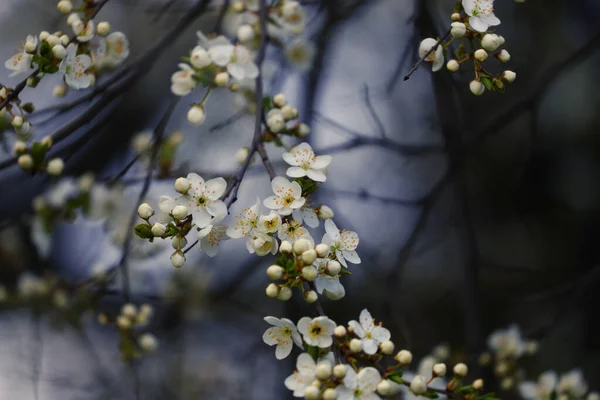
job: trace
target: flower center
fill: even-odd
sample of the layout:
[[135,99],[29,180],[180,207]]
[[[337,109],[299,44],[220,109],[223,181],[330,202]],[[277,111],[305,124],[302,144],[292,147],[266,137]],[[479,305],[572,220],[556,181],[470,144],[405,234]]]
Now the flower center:
[[196,204],[201,207],[205,207],[207,203],[207,198],[204,196],[199,196],[196,201]]
[[283,205],[286,206],[287,206],[293,203],[295,199],[294,198],[290,193],[283,198]]
[[311,332],[312,336],[316,337],[320,335],[321,331],[322,330],[320,326],[316,325],[317,326],[313,326],[310,330],[310,334]]

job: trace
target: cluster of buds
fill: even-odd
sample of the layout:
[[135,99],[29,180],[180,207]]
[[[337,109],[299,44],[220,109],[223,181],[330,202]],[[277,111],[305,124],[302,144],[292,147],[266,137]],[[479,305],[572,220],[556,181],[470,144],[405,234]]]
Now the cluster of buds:
[[35,142],[29,147],[26,142],[19,140],[16,141],[13,147],[13,153],[17,158],[18,164],[23,170],[32,172],[33,173],[46,171],[50,176],[57,176],[61,175],[64,169],[64,163],[62,159],[57,157],[47,160],[46,159],[47,154],[52,146],[52,138],[49,136],[43,138],[40,142]]
[[[4,131],[10,125],[16,134],[18,139],[24,141],[28,140],[32,136],[33,130],[33,126],[27,118],[27,114],[35,111],[35,106],[31,103],[22,104],[20,99],[16,98],[0,110],[0,131]],[[0,102],[5,100],[8,97],[12,90],[11,88],[0,85]]]
[[265,106],[267,132],[266,130],[262,136],[262,141],[272,141],[281,146],[282,144],[281,139],[279,135],[286,135],[301,138],[306,137],[310,132],[310,127],[304,123],[300,123],[298,119],[298,109],[288,104],[286,97],[282,92],[270,98],[266,98],[264,102]]

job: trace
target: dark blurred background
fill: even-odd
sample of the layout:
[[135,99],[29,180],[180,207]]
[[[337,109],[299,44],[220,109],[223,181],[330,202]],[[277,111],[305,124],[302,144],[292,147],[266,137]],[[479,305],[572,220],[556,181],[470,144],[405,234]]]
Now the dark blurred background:
[[[472,96],[467,85],[474,75],[468,68],[452,74],[445,70],[432,74],[425,64],[407,82],[402,79],[416,60],[419,40],[445,33],[454,1],[414,0],[305,0],[309,21],[307,36],[318,46],[312,71],[303,74],[290,69],[276,52],[268,53],[268,66],[278,68],[267,80],[267,94],[282,92],[300,109],[300,119],[313,128],[307,141],[319,152],[335,156],[318,200],[334,209],[336,225],[359,232],[361,263],[345,281],[346,297],[339,301],[323,301],[325,309],[338,324],[357,318],[363,307],[390,329],[397,348],[410,348],[418,358],[440,343],[448,343],[458,358],[473,361],[485,347],[488,334],[516,322],[526,337],[539,340],[539,353],[525,362],[526,377],[533,379],[548,368],[561,372],[580,366],[591,389],[600,389],[600,326],[595,295],[600,287],[599,253],[600,213],[600,99],[597,66],[600,61],[600,2],[593,0],[553,1],[528,0],[522,5],[509,0],[496,0],[496,13],[503,22],[496,31],[504,36],[517,79],[505,92]],[[50,317],[34,315],[24,307],[0,309],[0,399],[131,399],[137,391],[143,399],[291,399],[282,382],[294,369],[295,356],[279,362],[262,340],[265,314],[296,319],[313,311],[298,298],[284,304],[265,297],[267,258],[248,257],[243,241],[231,240],[215,259],[195,253],[180,271],[169,265],[170,245],[151,252],[139,246],[131,263],[133,302],[153,304],[157,312],[151,327],[161,343],[158,351],[139,362],[135,371],[120,363],[115,330],[97,324],[93,316],[84,319],[83,329],[57,328]],[[211,32],[221,8],[212,6],[151,61],[132,85],[56,149],[67,160],[67,176],[90,171],[109,178],[130,160],[133,135],[154,127],[166,107],[171,76],[181,56],[196,44],[196,31]],[[49,182],[42,176],[31,177],[14,167],[0,171],[0,284],[13,289],[21,273],[51,270],[66,280],[89,276],[93,264],[120,251],[99,223],[82,220],[61,224],[53,236],[45,259],[31,237],[32,198],[46,189]],[[193,171],[208,177],[236,171],[235,150],[250,143],[254,117],[246,114],[221,129],[213,128],[236,113],[232,93],[216,93],[207,107],[207,122],[197,129],[184,120],[189,104],[202,98],[198,93],[182,99],[167,128],[182,131],[186,140],[177,153],[176,170]],[[192,0],[110,1],[99,16],[129,36],[132,54],[126,64],[135,61],[172,29],[193,5]],[[56,12],[54,0],[0,0],[0,58],[6,59],[28,34],[65,28],[64,17]],[[255,165],[242,185],[235,212],[270,193],[269,180],[261,165]],[[78,93],[59,100],[50,95],[59,78],[49,77],[35,90],[26,90],[21,98],[35,103],[38,109],[75,99]],[[35,138],[42,138],[87,109],[84,103],[35,128]],[[102,301],[107,313],[117,313],[123,299],[116,289]],[[133,211],[140,181],[129,185],[120,204]],[[173,179],[154,182],[148,197],[154,200],[172,188]],[[485,377],[490,390],[500,389],[492,374],[474,364],[474,373]],[[284,172],[276,147],[267,148],[280,174]],[[173,302],[173,279],[185,282]],[[0,78],[7,86],[19,82],[4,71]],[[516,390],[500,391],[501,398],[518,398]],[[135,167],[129,176],[140,176],[144,169]]]

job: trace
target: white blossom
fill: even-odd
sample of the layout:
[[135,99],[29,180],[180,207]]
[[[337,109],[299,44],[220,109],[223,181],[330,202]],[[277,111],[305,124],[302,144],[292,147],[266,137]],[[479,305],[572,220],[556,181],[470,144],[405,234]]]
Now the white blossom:
[[546,371],[539,376],[537,382],[528,381],[522,382],[519,386],[519,392],[524,399],[533,400],[550,400],[553,392],[556,390],[558,381],[557,374],[553,371]]
[[226,234],[227,226],[223,225],[213,225],[212,223],[217,223],[220,218],[213,218],[214,221],[210,224],[207,225],[199,231],[198,236],[200,248],[205,251],[208,256],[213,257],[217,255],[220,243],[225,240],[228,240],[229,238]]
[[354,332],[363,342],[363,349],[366,354],[372,355],[376,353],[380,344],[390,339],[391,335],[389,330],[380,326],[376,326],[372,317],[368,310],[364,309],[359,316],[360,323],[354,320],[349,322],[349,326],[353,328]]
[[227,183],[222,177],[211,179],[205,182],[202,177],[194,173],[189,173],[187,178],[191,185],[187,194],[182,196],[177,199],[177,203],[187,206],[197,227],[202,228],[206,227],[211,221],[211,216],[223,219],[227,214],[227,208],[224,202],[219,199],[226,189]]
[[286,174],[291,177],[296,178],[307,176],[311,179],[318,182],[322,182],[326,181],[326,176],[323,170],[330,164],[332,160],[331,156],[326,155],[316,156],[311,146],[307,143],[304,142],[291,149],[290,152],[283,153],[282,157],[291,167],[287,169]]
[[[435,51],[431,52],[425,59],[425,61],[432,62],[432,71],[436,72],[443,67],[444,63],[443,49],[441,45],[438,45]],[[427,38],[422,40],[419,47],[419,57],[422,58],[436,45],[438,41],[432,38]]]
[[560,376],[560,380],[558,385],[560,393],[565,394],[573,398],[579,399],[583,397],[587,391],[587,384],[584,379],[582,371],[579,369],[575,369],[566,373],[565,373]]
[[64,76],[65,82],[68,86],[74,89],[83,89],[89,87],[91,84],[91,80],[90,75],[86,73],[87,68],[89,68],[92,63],[91,57],[85,54],[77,55],[77,45],[71,43],[67,48],[67,53],[60,65],[59,70]]
[[354,231],[339,230],[335,224],[330,218],[324,222],[326,232],[322,238],[321,242],[326,244],[334,248],[336,256],[340,263],[345,267],[347,267],[347,261],[354,264],[360,264],[361,260],[355,250],[358,245],[359,241],[358,235]]
[[298,347],[302,348],[302,339],[296,327],[293,322],[285,318],[280,319],[270,316],[268,316],[263,319],[272,326],[263,335],[263,340],[267,345],[272,346],[276,345],[276,358],[280,360],[286,358],[291,353],[294,342]]
[[241,211],[236,217],[236,221],[234,225],[228,228],[226,232],[228,236],[235,239],[243,237],[252,234],[258,225],[260,205],[260,199],[257,198],[256,204],[250,207],[247,207],[241,210]]
[[190,62],[194,68],[201,69],[213,63],[211,59],[210,56],[204,47],[200,46],[196,46],[192,51],[190,57]]
[[31,67],[32,55],[24,51],[14,55],[9,59],[5,63],[5,67],[13,72],[8,76],[14,76],[28,71]]
[[300,239],[306,239],[310,244],[310,248],[314,247],[314,241],[307,229],[300,225],[299,221],[295,220],[291,220],[288,222],[284,223],[279,227],[278,234],[279,239],[283,241],[288,241],[293,243]]
[[304,390],[315,380],[316,366],[317,365],[311,356],[307,353],[303,353],[298,356],[296,367],[296,371],[285,379],[284,383],[287,388],[293,392],[294,397],[304,397]]
[[99,47],[96,54],[95,64],[99,67],[107,66],[110,67],[115,67],[121,64],[129,55],[129,43],[127,37],[121,32],[115,32],[108,35],[105,39],[101,39],[99,43]]
[[489,26],[496,26],[500,24],[500,20],[494,15],[494,0],[462,0],[462,4],[465,12],[469,17],[469,25],[475,30],[479,32],[486,32]]
[[272,211],[267,215],[261,215],[258,220],[257,228],[259,232],[266,233],[274,233],[278,231],[282,224],[282,220],[280,215],[276,211]]
[[303,72],[309,71],[313,65],[315,53],[315,47],[313,43],[302,38],[296,38],[286,45],[284,53],[289,63],[297,69]]
[[495,354],[498,359],[517,358],[524,354],[526,349],[526,345],[521,335],[519,327],[513,324],[507,328],[495,331],[488,337],[488,345]]
[[171,91],[176,95],[180,96],[184,96],[190,93],[196,86],[196,82],[193,77],[195,72],[189,65],[184,63],[179,64],[180,71],[174,73],[171,78],[172,85],[171,86]]
[[268,234],[257,231],[251,235],[249,235],[246,244],[246,246],[250,254],[256,253],[258,257],[259,256],[264,256],[270,253],[273,255],[277,253],[278,247],[278,240]]
[[277,210],[280,215],[290,215],[294,209],[300,208],[305,204],[305,199],[302,195],[302,190],[299,184],[294,181],[290,182],[285,178],[277,175],[271,182],[273,191],[275,195],[267,198],[263,201],[263,204],[270,209]]
[[80,20],[73,23],[72,27],[74,32],[77,36],[76,37],[79,42],[87,42],[91,40],[94,36],[95,32],[95,25],[93,20],[90,20],[86,23]]
[[251,53],[245,46],[241,45],[234,46],[230,43],[225,44],[218,44],[213,46],[208,49],[208,52],[212,60],[216,65],[226,67],[228,73],[236,79],[241,81],[245,79],[254,79],[259,75],[258,67],[254,64]]
[[341,385],[336,388],[336,392],[338,393],[338,400],[378,400],[381,398],[376,394],[377,386],[381,380],[381,376],[378,370],[372,367],[364,367],[357,373],[352,368],[348,368],[346,375],[343,381],[343,386]]
[[304,341],[309,345],[324,348],[331,346],[333,342],[332,336],[337,324],[326,316],[321,316],[313,319],[306,317],[300,319],[297,325],[299,331],[303,336]]
[[317,269],[318,275],[315,281],[315,288],[319,294],[323,294],[328,298],[332,300],[339,300],[345,296],[345,289],[340,281],[340,276],[336,274],[333,276],[328,273],[327,268],[329,260],[326,258],[318,258],[313,264]]

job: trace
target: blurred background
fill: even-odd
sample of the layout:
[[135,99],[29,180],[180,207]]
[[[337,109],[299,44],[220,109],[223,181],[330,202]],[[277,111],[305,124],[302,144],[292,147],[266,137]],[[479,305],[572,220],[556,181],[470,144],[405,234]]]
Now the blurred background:
[[[492,368],[477,366],[490,332],[517,323],[524,337],[539,341],[539,353],[523,361],[523,377],[533,379],[549,368],[561,373],[579,366],[592,390],[600,390],[600,326],[595,295],[600,286],[600,138],[600,85],[596,75],[600,54],[600,4],[597,0],[496,2],[496,13],[517,79],[504,93],[487,93],[477,98],[469,92],[472,70],[430,72],[430,64],[423,65],[407,82],[402,79],[417,59],[420,39],[442,35],[448,29],[453,0],[304,0],[308,21],[305,37],[316,44],[312,70],[304,72],[289,68],[278,51],[269,51],[263,70],[267,95],[283,92],[300,111],[300,120],[312,127],[307,140],[318,154],[332,154],[327,181],[315,200],[334,209],[336,225],[359,233],[361,262],[344,281],[347,296],[339,301],[322,300],[327,314],[339,324],[357,318],[363,307],[390,329],[397,348],[411,348],[418,360],[442,342],[450,346],[452,359],[471,362],[473,377],[485,377],[487,390],[497,390],[501,398],[519,398],[516,386],[503,389]],[[294,370],[295,356],[280,362],[262,341],[266,315],[296,319],[314,312],[300,297],[282,303],[264,296],[270,258],[250,256],[242,241],[227,241],[214,259],[192,249],[185,267],[177,270],[169,263],[170,243],[151,246],[133,237],[129,263],[133,304],[151,304],[156,311],[148,328],[160,341],[157,351],[128,366],[121,363],[116,329],[99,324],[94,313],[84,314],[79,325],[70,324],[51,312],[32,312],[29,305],[0,305],[0,399],[292,399],[282,381]],[[63,104],[67,106],[32,118],[35,138],[42,138],[86,112],[83,122],[68,138],[52,149],[66,160],[67,177],[93,171],[98,181],[113,178],[134,157],[133,137],[154,128],[167,108],[171,74],[177,70],[178,59],[197,43],[196,31],[213,32],[222,7],[216,3],[183,27],[182,23],[196,2],[190,0],[113,0],[98,15],[129,37],[131,54],[124,66],[134,64],[166,35],[181,27],[172,40],[140,64],[132,77],[117,69],[130,83],[108,100],[100,112],[87,112],[95,102],[69,105],[82,94],[72,92],[62,99],[51,96],[59,77],[48,77],[35,90],[26,89],[20,97],[42,109]],[[138,162],[122,179],[124,190],[100,195],[101,206],[111,207],[113,219],[82,218],[56,224],[50,237],[39,232],[32,206],[33,200],[54,184],[43,175],[30,176],[15,166],[0,169],[0,283],[10,292],[24,291],[23,277],[53,276],[74,284],[90,278],[96,265],[112,265],[121,258],[125,222],[136,207],[145,169]],[[165,131],[184,133],[168,178],[154,180],[146,198],[154,205],[161,194],[171,194],[174,178],[192,171],[207,178],[233,175],[238,168],[234,153],[251,142],[255,117],[241,108],[234,94],[225,91],[211,95],[205,124],[193,127],[185,119],[189,105],[203,97],[198,92],[180,100]],[[28,34],[67,28],[64,16],[57,12],[54,0],[0,0],[0,58],[8,59]],[[271,193],[269,179],[260,162],[254,163],[242,184],[233,214]],[[115,284],[106,287],[98,311],[115,316],[124,302],[118,273]],[[1,131],[0,162],[11,158],[12,135]],[[266,146],[278,174],[285,172],[278,147]],[[7,69],[0,76],[2,84],[13,86],[23,77],[9,78]],[[220,28],[227,32],[227,15]]]

